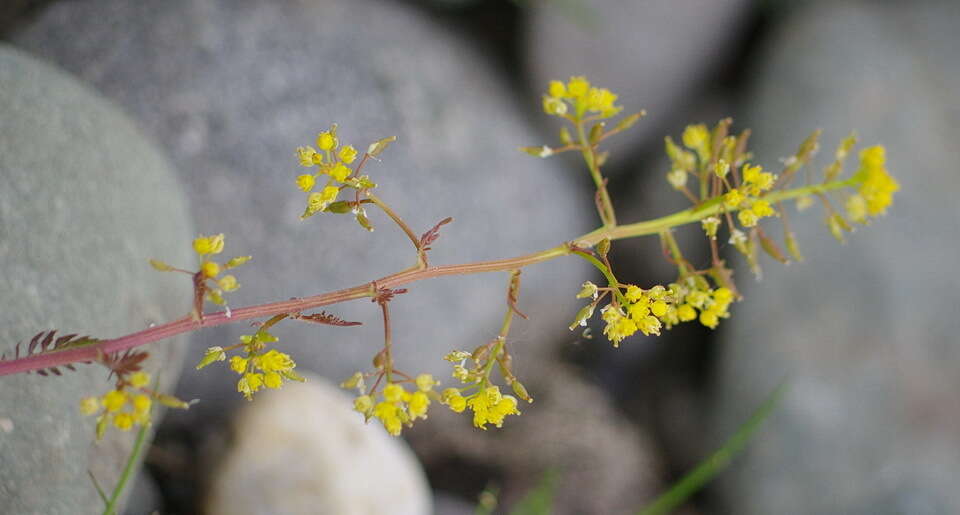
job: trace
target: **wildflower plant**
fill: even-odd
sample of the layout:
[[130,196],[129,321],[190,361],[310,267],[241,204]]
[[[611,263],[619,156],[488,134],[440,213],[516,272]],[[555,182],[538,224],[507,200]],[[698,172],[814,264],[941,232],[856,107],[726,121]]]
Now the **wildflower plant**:
[[[474,263],[431,265],[428,253],[452,218],[444,218],[419,235],[374,191],[377,185],[364,170],[397,139],[391,136],[371,143],[362,154],[356,147],[341,142],[336,123],[316,136],[315,145],[297,147],[292,164],[305,169],[291,178],[291,186],[306,194],[301,220],[348,215],[365,230],[373,231],[367,208],[383,211],[411,241],[413,265],[396,273],[341,290],[235,309],[227,308],[225,295],[241,286],[231,271],[251,260],[250,255],[218,260],[225,247],[225,235],[198,236],[191,244],[198,258],[197,270],[180,269],[161,261],[149,260],[157,271],[186,273],[193,282],[192,312],[187,317],[117,338],[57,337],[55,331],[40,332],[23,350],[18,343],[13,356],[0,358],[0,375],[27,372],[61,375],[60,367],[73,370],[75,362],[106,365],[115,381],[107,393],[78,400],[81,412],[95,417],[98,437],[110,427],[126,430],[149,423],[152,403],[187,409],[189,404],[156,391],[139,365],[148,355],[138,347],[173,336],[223,324],[255,320],[253,333],[208,349],[198,357],[197,370],[222,362],[238,375],[236,391],[251,401],[260,390],[281,388],[286,381],[301,381],[294,358],[284,351],[278,335],[283,324],[297,322],[349,327],[358,324],[317,309],[349,301],[367,299],[378,306],[384,326],[383,344],[373,355],[371,370],[357,372],[341,385],[357,392],[353,408],[367,420],[376,419],[393,436],[427,416],[431,405],[440,404],[455,412],[469,412],[476,428],[501,427],[511,415],[520,415],[520,403],[534,400],[514,373],[509,332],[516,317],[527,318],[520,309],[521,271],[527,267],[570,255],[593,265],[603,278],[599,285],[588,279],[570,293],[586,302],[573,318],[569,329],[586,328],[591,317],[602,320],[604,336],[616,347],[638,333],[652,337],[683,323],[697,323],[712,329],[731,316],[731,308],[741,297],[734,280],[734,271],[720,255],[720,241],[729,243],[758,277],[760,251],[781,262],[802,259],[796,237],[787,224],[791,200],[800,212],[818,200],[823,204],[825,225],[840,241],[856,224],[866,225],[885,213],[900,185],[888,174],[884,147],[875,145],[860,151],[856,171],[844,179],[844,164],[857,141],[853,134],[843,140],[820,175],[808,166],[819,148],[820,131],[814,131],[776,171],[755,163],[748,147],[750,131],[732,132],[732,120],[687,126],[677,142],[667,136],[664,147],[671,165],[665,176],[668,186],[689,200],[691,207],[653,220],[619,224],[602,168],[608,157],[601,144],[640,121],[643,111],[624,115],[617,95],[578,76],[565,81],[551,81],[542,99],[542,110],[562,122],[557,144],[521,148],[539,159],[567,152],[580,153],[595,187],[595,203],[600,225],[594,230],[534,254]],[[442,381],[430,375],[406,373],[395,367],[395,356],[405,342],[393,342],[389,305],[401,301],[405,286],[438,276],[504,272],[506,278],[504,316],[497,336],[468,350],[453,350],[442,358],[451,363],[451,377]],[[676,278],[670,283],[643,286],[619,282],[608,254],[615,240],[656,235],[669,262],[676,267]],[[673,232],[684,226],[701,233],[710,245],[709,258],[688,258],[680,247]],[[778,222],[784,251],[773,234]],[[207,301],[225,310],[206,312]]]

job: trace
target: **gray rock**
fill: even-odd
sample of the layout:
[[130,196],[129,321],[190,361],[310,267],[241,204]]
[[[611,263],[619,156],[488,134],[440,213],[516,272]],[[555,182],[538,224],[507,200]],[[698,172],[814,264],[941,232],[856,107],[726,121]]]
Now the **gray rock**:
[[675,113],[687,109],[693,95],[702,95],[703,81],[716,71],[733,50],[751,3],[744,0],[677,0],[653,2],[639,2],[631,0],[585,0],[576,2],[546,3],[532,11],[527,60],[535,91],[544,91],[550,79],[564,80],[572,75],[586,75],[594,84],[607,88],[620,95],[619,103],[630,113],[645,108],[649,115],[630,131],[611,140],[611,170],[616,169],[638,144],[658,141],[670,130],[669,123]]
[[[192,233],[185,198],[172,170],[158,151],[117,108],[67,75],[4,45],[0,50],[0,215],[0,347],[9,354],[17,341],[29,340],[37,331],[52,329],[104,337],[120,336],[181,315],[191,299],[189,287],[152,270],[146,261],[155,255],[187,260],[189,248],[183,243]],[[86,474],[89,468],[107,489],[115,483],[132,443],[133,434],[114,434],[92,447],[94,421],[79,414],[78,403],[83,396],[105,393],[111,386],[104,368],[83,365],[59,378],[21,375],[0,377],[0,513],[72,514],[99,511],[102,505]],[[169,387],[176,383],[183,346],[169,343],[153,347],[150,371],[162,365],[161,383]]]
[[[227,254],[252,254],[255,259],[237,274],[244,287],[229,297],[234,306],[314,294],[358,284],[410,266],[415,258],[410,244],[382,213],[370,212],[377,231],[369,235],[348,218],[327,215],[300,222],[306,196],[292,184],[300,169],[293,154],[297,145],[312,144],[317,132],[339,121],[341,138],[361,149],[381,136],[398,135],[400,140],[366,169],[380,185],[380,194],[420,233],[448,215],[456,218],[433,247],[432,263],[441,264],[511,256],[547,248],[585,232],[593,216],[590,194],[579,195],[561,168],[515,151],[517,146],[539,142],[517,111],[537,109],[537,105],[515,105],[489,67],[451,34],[420,19],[395,3],[370,0],[329,2],[283,1],[99,1],[53,5],[31,26],[15,36],[15,41],[70,68],[132,111],[169,150],[187,182],[202,233],[226,232]],[[453,348],[475,347],[496,334],[503,313],[506,273],[472,277],[439,279],[420,284],[391,304],[399,366],[411,372],[450,373],[440,357]],[[383,340],[378,308],[366,301],[330,307],[331,312],[366,325],[349,329],[288,324],[276,331],[302,366],[339,381],[368,364]],[[542,348],[541,326],[563,329],[576,308],[572,298],[587,267],[566,259],[527,271],[522,298],[537,325],[517,324],[531,347]],[[220,366],[201,375],[190,373],[180,392],[214,401],[240,398],[234,391],[235,376]],[[240,324],[202,332],[195,340],[190,360],[198,360],[206,346],[231,344],[251,328]]]
[[359,515],[387,513],[402,515],[425,515],[431,512],[431,497],[428,484],[419,463],[401,439],[392,437],[375,421],[368,424],[352,409],[352,398],[333,384],[311,375],[308,382],[263,394],[263,401],[252,404],[240,412],[234,424],[235,440],[214,477],[205,511],[211,515],[298,514],[326,514]]
[[479,431],[472,426],[470,413],[455,414],[443,406],[432,406],[428,420],[419,422],[408,433],[411,444],[428,468],[442,461],[456,460],[484,470],[499,471],[502,479],[498,496],[502,506],[510,507],[539,484],[545,472],[552,470],[559,476],[552,513],[560,515],[586,513],[628,513],[641,507],[660,491],[660,464],[648,434],[630,423],[613,405],[601,389],[580,377],[573,369],[555,361],[541,361],[526,371],[525,382],[536,398],[533,404],[521,403],[519,409],[523,415],[507,417],[502,428]]
[[789,379],[790,391],[743,461],[729,473],[722,489],[730,513],[845,513],[849,514],[952,513],[960,511],[956,478],[960,472],[960,407],[957,403],[960,323],[955,295],[960,283],[954,272],[960,214],[955,198],[960,185],[955,169],[960,157],[955,135],[960,128],[955,92],[960,86],[960,56],[956,51],[955,28],[960,21],[957,3],[821,3],[804,8],[775,35],[754,73],[758,83],[748,95],[750,124],[755,130],[755,148],[762,163],[790,153],[809,130],[824,127],[824,162],[847,131],[856,127],[864,145],[886,144],[890,171],[903,185],[888,216],[850,236],[847,246],[838,246],[823,227],[820,212],[790,217],[809,262],[770,272],[760,285],[743,284],[747,300],[737,306],[724,334],[725,346],[717,383],[715,441],[733,430],[780,379]]

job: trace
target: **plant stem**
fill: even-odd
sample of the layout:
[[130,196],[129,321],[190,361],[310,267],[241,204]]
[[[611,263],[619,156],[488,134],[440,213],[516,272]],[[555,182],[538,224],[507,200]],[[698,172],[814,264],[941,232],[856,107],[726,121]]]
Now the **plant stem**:
[[577,121],[575,124],[580,145],[583,149],[582,153],[590,173],[600,197],[600,205],[599,213],[604,228],[615,227],[617,224],[616,218],[612,203],[603,178],[600,172],[594,147],[588,139],[582,121]]
[[116,511],[116,507],[122,493],[133,474],[135,466],[143,449],[150,424],[143,424],[138,432],[133,448],[118,481],[104,510],[103,515],[113,515]]
[[420,240],[403,219],[384,202],[371,192],[367,190],[366,194],[370,200],[387,214],[403,231],[414,245],[418,256],[418,268],[424,268],[428,265],[423,251],[420,246]]
[[[35,370],[39,370],[70,363],[96,360],[101,355],[122,351],[204,328],[251,319],[305,311],[352,300],[375,297],[377,288],[392,288],[427,279],[451,275],[464,275],[491,272],[510,271],[572,254],[571,243],[581,247],[591,247],[606,238],[613,240],[656,234],[668,229],[695,222],[724,210],[721,199],[717,198],[668,216],[636,223],[596,229],[573,240],[539,252],[511,258],[454,265],[430,266],[409,269],[360,285],[319,295],[239,308],[231,311],[206,314],[202,321],[193,320],[190,316],[113,339],[104,340],[96,344],[0,362],[0,376]],[[763,197],[772,203],[811,194],[819,194],[857,184],[853,178],[769,193]]]

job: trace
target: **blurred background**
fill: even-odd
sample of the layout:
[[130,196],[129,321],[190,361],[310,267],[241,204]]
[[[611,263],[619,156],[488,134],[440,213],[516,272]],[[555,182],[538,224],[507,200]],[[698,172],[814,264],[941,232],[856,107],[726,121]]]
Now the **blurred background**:
[[[889,214],[838,244],[815,208],[790,220],[807,261],[786,266],[767,260],[762,281],[754,280],[742,259],[724,248],[744,298],[717,330],[682,326],[657,338],[633,337],[618,349],[565,329],[579,305],[572,297],[595,271],[569,259],[526,269],[519,307],[530,316],[510,334],[516,372],[536,400],[499,430],[477,431],[468,420],[434,405],[429,418],[392,441],[375,425],[360,427],[336,384],[368,365],[380,342],[378,311],[364,302],[330,309],[361,328],[283,326],[276,334],[312,381],[244,402],[228,370],[192,370],[206,347],[229,344],[251,330],[243,324],[206,330],[166,348],[165,379],[181,398],[203,400],[187,412],[169,412],[158,426],[126,513],[472,513],[482,490],[496,488],[503,514],[548,476],[555,482],[553,514],[634,513],[721,445],[783,380],[790,390],[743,455],[679,511],[685,514],[943,514],[960,512],[960,361],[958,305],[960,110],[960,2],[718,0],[6,0],[0,8],[0,265],[4,273],[4,342],[22,339],[47,326],[113,336],[176,318],[188,309],[190,289],[144,266],[150,257],[188,266],[190,238],[224,231],[228,256],[252,254],[230,303],[239,306],[347,287],[404,268],[412,259],[403,236],[379,216],[374,234],[323,215],[300,223],[304,196],[292,185],[297,169],[293,150],[336,121],[343,141],[359,147],[391,134],[400,138],[369,171],[387,199],[417,231],[452,215],[431,255],[434,264],[506,257],[544,249],[595,227],[590,178],[574,158],[536,159],[516,151],[518,146],[556,143],[558,126],[539,110],[547,81],[581,74],[619,94],[627,112],[646,109],[648,116],[613,142],[606,172],[620,221],[646,220],[687,206],[667,184],[663,137],[678,139],[686,124],[732,117],[737,131],[750,127],[756,161],[774,170],[814,128],[824,129],[815,174],[828,163],[839,140],[855,129],[863,145],[886,144],[890,171],[903,186]],[[93,513],[99,502],[84,473],[91,468],[107,479],[121,467],[124,442],[91,448],[91,427],[63,396],[64,383],[85,394],[103,389],[102,372],[86,370],[63,380],[0,379],[0,469],[0,512]],[[419,283],[392,305],[399,368],[452,380],[442,354],[486,343],[498,331],[507,276],[498,274]],[[643,285],[670,282],[675,275],[654,238],[615,243],[612,256],[620,280]],[[709,255],[698,229],[678,233],[687,257]],[[17,413],[58,426],[58,438],[15,417]]]

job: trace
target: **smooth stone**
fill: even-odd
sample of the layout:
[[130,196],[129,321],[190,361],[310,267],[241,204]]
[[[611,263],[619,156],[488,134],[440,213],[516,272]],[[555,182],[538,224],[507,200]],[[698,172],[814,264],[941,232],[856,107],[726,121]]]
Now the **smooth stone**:
[[[618,105],[623,105],[626,113],[647,110],[647,116],[629,131],[609,140],[611,155],[608,170],[635,169],[635,166],[621,166],[636,157],[637,146],[662,141],[677,113],[707,94],[710,85],[703,83],[731,58],[750,11],[750,2],[743,0],[674,0],[666,2],[639,2],[632,0],[585,0],[576,2],[577,6],[564,8],[559,4],[547,3],[531,10],[526,60],[535,92],[542,93],[551,79],[564,80],[574,75],[584,75],[595,85],[607,88],[619,95]],[[548,133],[557,134],[552,123]]]
[[[0,49],[0,208],[0,347],[9,357],[18,341],[27,342],[39,331],[58,329],[61,334],[77,333],[113,338],[183,314],[190,302],[190,287],[154,271],[146,261],[156,255],[181,260],[190,258],[184,243],[193,233],[185,196],[168,162],[120,110],[71,76],[4,44]],[[98,512],[103,506],[86,472],[90,469],[105,488],[112,488],[123,467],[135,434],[114,432],[94,446],[94,419],[80,415],[78,404],[82,397],[106,393],[113,385],[101,366],[78,365],[78,370],[59,377],[20,374],[0,378],[0,514],[69,514]],[[159,373],[160,384],[168,389],[177,381],[183,353],[183,337],[151,346],[147,369]]]
[[422,469],[413,454],[400,438],[392,437],[375,421],[365,424],[362,416],[352,409],[352,398],[334,385],[317,376],[309,375],[306,383],[297,383],[262,394],[262,398],[240,411],[233,425],[235,438],[220,467],[213,475],[205,512],[212,515],[303,514],[371,515],[385,513],[400,515],[425,515],[431,512],[431,493]]
[[[149,131],[169,150],[188,188],[202,233],[227,233],[225,255],[252,254],[254,260],[236,273],[243,287],[227,297],[233,307],[314,294],[359,284],[408,267],[416,260],[409,240],[379,212],[368,210],[377,229],[372,235],[343,215],[320,215],[301,223],[306,195],[295,187],[297,145],[313,144],[316,133],[338,121],[342,140],[363,150],[370,141],[396,134],[400,139],[365,169],[381,185],[377,191],[420,234],[448,215],[455,218],[432,247],[431,264],[447,264],[513,256],[549,248],[589,231],[595,219],[591,193],[581,192],[560,164],[517,152],[516,147],[540,142],[521,113],[539,109],[538,103],[517,105],[491,68],[453,34],[393,2],[354,0],[333,2],[173,1],[102,0],[53,5],[31,26],[14,35],[16,43],[55,60],[100,87],[104,93],[137,114]],[[434,279],[416,284],[390,304],[398,367],[409,373],[450,374],[442,356],[456,348],[472,349],[495,336],[502,320],[508,273]],[[378,306],[365,301],[328,307],[330,313],[365,324],[355,329],[284,323],[275,332],[300,365],[339,382],[369,364],[382,345],[382,325]],[[525,271],[520,301],[534,322],[515,325],[526,351],[535,356],[564,332],[577,308],[573,296],[589,273],[587,265],[569,258]],[[179,392],[207,400],[190,413],[196,415],[242,398],[235,392],[236,376],[223,366],[211,366],[200,374],[186,374]],[[230,345],[253,330],[245,322],[198,333],[189,360],[198,362],[205,347]]]
[[[953,136],[960,131],[960,114],[953,93],[960,87],[960,61],[955,36],[960,14],[956,3],[824,2],[804,6],[775,33],[752,73],[757,83],[748,91],[750,124],[754,129],[754,147],[762,163],[790,154],[812,128],[825,128],[821,156],[813,171],[816,175],[850,128],[858,131],[863,146],[886,144],[889,171],[903,185],[887,215],[849,236],[847,245],[838,245],[823,226],[820,206],[798,216],[790,205],[790,220],[808,262],[769,272],[760,284],[743,284],[746,300],[734,308],[734,317],[725,325],[723,354],[716,381],[714,443],[733,431],[781,379],[790,382],[789,393],[740,461],[719,485],[726,512],[748,514],[778,513],[915,514],[960,512],[960,491],[955,486],[960,470],[960,406],[957,402],[960,321],[955,300],[960,281],[954,272],[960,229],[960,211],[955,197],[960,188],[956,167],[960,153]],[[857,168],[855,153],[847,164],[847,170]]]

